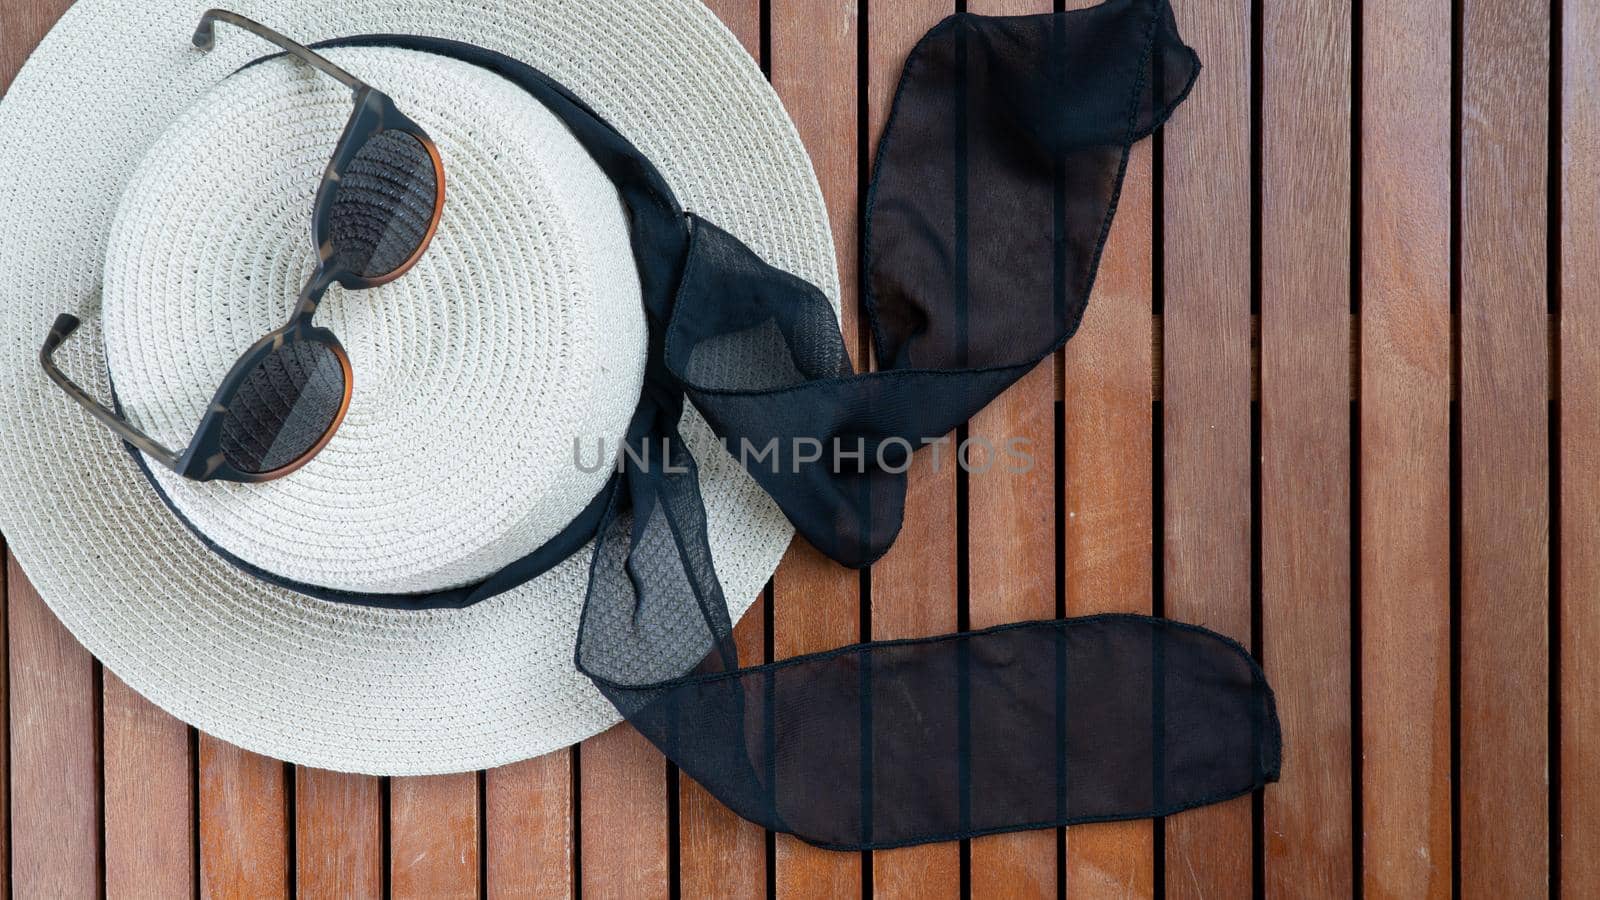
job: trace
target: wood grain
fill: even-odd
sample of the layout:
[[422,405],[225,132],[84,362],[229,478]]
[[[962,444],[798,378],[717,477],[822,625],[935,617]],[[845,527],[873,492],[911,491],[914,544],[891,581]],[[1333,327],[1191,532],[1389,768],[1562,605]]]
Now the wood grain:
[[576,884],[574,866],[575,837],[572,804],[573,778],[573,751],[567,749],[485,773],[486,861],[486,892],[490,897],[523,898],[564,898],[573,896]]
[[1462,897],[1501,897],[1542,895],[1548,887],[1548,662],[1549,492],[1547,312],[1547,207],[1550,9],[1544,0],[1489,3],[1473,0],[1462,5],[1460,241],[1460,461],[1461,543],[1459,860]]
[[670,893],[669,870],[666,762],[659,751],[625,722],[584,743],[580,750],[580,836],[583,865],[581,876],[583,898],[666,898]]
[[1600,5],[1584,0],[1566,0],[1562,8],[1561,112],[1560,357],[1560,568],[1558,574],[1560,636],[1560,770],[1560,884],[1562,897],[1600,897],[1600,709],[1600,658],[1592,651],[1600,641],[1600,553],[1600,443],[1600,315],[1600,195],[1600,70],[1593,62],[1600,57]]
[[[1172,619],[1203,624],[1250,646],[1252,638],[1251,235],[1252,220],[1251,5],[1230,0],[1188,0],[1177,11],[1184,40],[1196,49],[1205,67],[1188,100],[1163,130],[1164,236],[1162,343],[1163,610]],[[1165,824],[1165,887],[1172,898],[1237,897],[1252,894],[1252,815],[1250,802],[1240,800],[1171,817]]]
[[[1035,463],[1030,471],[1013,473],[1004,459],[984,459],[982,450],[968,455],[974,470],[969,476],[969,625],[974,631],[1012,622],[1048,620],[1056,617],[1055,583],[1054,444],[1054,360],[1047,360],[985,409],[972,421],[970,438],[999,448],[1014,436],[1027,441]],[[1058,891],[1058,830],[1046,829],[974,838],[970,843],[972,897],[1054,897]]]
[[858,371],[864,364],[864,334],[859,315],[859,162],[857,74],[858,3],[833,0],[770,0],[771,80],[810,155],[828,209],[840,276],[842,308],[841,329]]
[[0,94],[7,88],[39,42],[71,4],[73,0],[5,0],[0,6]]
[[[1054,619],[1056,615],[1056,563],[1054,446],[1055,442],[1055,360],[1047,360],[980,412],[970,425],[969,435],[975,446],[1004,447],[1013,437],[1026,441],[1034,460],[1030,471],[1015,473],[999,459],[991,459],[986,471],[973,471],[968,477],[969,578],[968,587],[968,627],[979,630],[1011,622]],[[972,897],[1055,897],[1061,875],[1057,866],[1058,830],[1048,829],[981,837],[970,841]],[[1051,0],[970,0],[968,11],[988,15],[1017,15],[1051,11]]]
[[[864,362],[859,314],[858,240],[859,164],[857,73],[858,5],[821,0],[770,0],[771,79],[812,159],[830,216],[841,281],[842,329],[858,370]],[[860,640],[860,575],[829,561],[803,540],[796,540],[774,577],[774,659],[833,649]],[[775,887],[779,897],[856,896],[862,892],[862,855],[821,850],[784,834],[776,837]]]
[[[797,539],[786,555],[774,579],[774,659],[782,659],[848,645],[858,640],[858,575],[827,558],[802,539]],[[822,850],[786,834],[776,836],[775,880],[778,897],[857,896],[862,892],[862,854]]]
[[295,835],[296,897],[303,898],[380,897],[383,887],[383,831],[382,784],[377,778],[300,767],[295,770]]
[[1350,374],[1351,6],[1349,0],[1302,4],[1270,3],[1263,7],[1261,359],[1260,473],[1262,638],[1267,672],[1273,683],[1283,730],[1285,780],[1265,793],[1267,896],[1348,896],[1353,889],[1351,722]]
[[104,671],[102,697],[105,870],[105,890],[108,897],[157,896],[175,898],[195,895],[194,755],[191,746],[191,729],[134,692],[112,673]]
[[[680,774],[679,814],[678,821],[680,894],[686,897],[716,896],[734,898],[764,898],[767,881],[766,830],[736,815],[687,775]],[[764,601],[759,599],[735,628],[734,635],[741,665],[759,664],[765,661],[765,628]]]
[[1360,426],[1359,516],[1363,886],[1372,898],[1441,898],[1450,896],[1452,864],[1450,604],[1451,130],[1451,5],[1448,0],[1363,4],[1361,175]]
[[[947,634],[958,629],[956,545],[957,526],[954,441],[938,447],[938,466],[931,448],[915,455],[909,472],[904,525],[895,546],[873,567],[871,635],[878,641]],[[921,898],[954,897],[960,892],[961,846],[956,841],[873,852],[873,896],[884,898]]]
[[761,60],[762,13],[760,0],[706,0],[706,4],[730,30],[749,54],[760,64]]
[[[1147,140],[1133,147],[1119,206],[1083,327],[1064,350],[1065,511],[1063,541],[1066,615],[1081,616],[1115,612],[1150,615],[1153,589],[1153,440],[1152,436],[1153,144]],[[1067,830],[1065,882],[1075,897],[1150,897],[1155,893],[1154,824],[1149,820],[1081,826]]]
[[[767,881],[766,830],[738,817],[686,775],[679,776],[679,891],[684,897],[764,897]],[[707,4],[726,24],[757,63],[761,63],[762,10],[760,0],[710,0]],[[765,597],[759,598],[735,627],[735,640],[742,665],[765,663]]]
[[264,898],[289,897],[290,876],[289,838],[291,822],[284,763],[253,754],[203,733],[199,742],[199,807],[201,896],[205,898],[258,897]]
[[[1063,380],[1065,424],[1065,528],[1063,540],[1066,615],[1079,616],[1113,612],[1151,614],[1153,587],[1153,453],[1152,360],[1154,179],[1153,140],[1144,140],[1132,149],[1118,208],[1083,328],[1064,351]],[[1068,830],[1065,882],[1078,897],[1150,897],[1155,893],[1155,826],[1150,820],[1080,827]],[[1090,0],[1067,0],[1068,10],[1090,5]]]
[[[896,544],[872,570],[871,625],[874,640],[889,640],[946,634],[958,630],[957,496],[954,433],[938,451],[926,450],[913,456],[901,533]],[[956,9],[952,0],[877,0],[869,4],[866,69],[869,140],[862,153],[874,154],[882,135],[908,53],[926,31]],[[873,896],[883,898],[922,898],[955,897],[960,891],[961,844],[949,842],[873,853]]]
[[57,620],[28,581],[14,557],[7,557],[11,791],[11,891],[18,898],[55,896],[92,897],[99,893],[100,821],[99,764],[96,753],[96,697],[93,660]]
[[474,772],[454,775],[392,779],[390,783],[390,882],[393,897],[426,900],[450,898],[476,898],[479,894],[479,832],[478,777]]

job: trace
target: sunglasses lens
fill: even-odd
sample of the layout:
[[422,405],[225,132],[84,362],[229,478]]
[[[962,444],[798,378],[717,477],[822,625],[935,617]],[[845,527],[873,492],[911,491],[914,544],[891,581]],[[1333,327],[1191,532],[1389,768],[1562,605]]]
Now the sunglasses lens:
[[258,475],[286,467],[309,455],[337,423],[344,407],[345,373],[338,351],[328,344],[313,339],[290,342],[260,360],[233,397],[221,431],[221,449],[227,461],[241,472]]
[[428,239],[436,208],[438,181],[432,154],[417,138],[406,132],[390,130],[377,133],[363,146],[342,173],[329,212],[333,248],[342,267],[365,278],[380,278],[394,273],[412,259]]

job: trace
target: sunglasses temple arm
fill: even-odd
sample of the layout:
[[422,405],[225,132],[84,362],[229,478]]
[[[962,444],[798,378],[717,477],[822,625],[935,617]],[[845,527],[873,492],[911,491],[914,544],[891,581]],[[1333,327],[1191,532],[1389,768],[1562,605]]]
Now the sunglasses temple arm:
[[208,52],[215,44],[215,22],[223,21],[249,31],[281,48],[290,54],[339,81],[353,91],[359,93],[368,88],[365,83],[318,53],[264,25],[234,12],[218,9],[211,9],[204,14],[193,38],[194,47]]
[[41,365],[50,379],[81,405],[93,416],[115,432],[126,441],[175,472],[180,471],[180,459],[178,455],[127,422],[115,412],[99,402],[68,378],[55,364],[53,358],[56,351],[79,326],[81,321],[69,314],[62,314],[55,322],[40,352],[39,358]]

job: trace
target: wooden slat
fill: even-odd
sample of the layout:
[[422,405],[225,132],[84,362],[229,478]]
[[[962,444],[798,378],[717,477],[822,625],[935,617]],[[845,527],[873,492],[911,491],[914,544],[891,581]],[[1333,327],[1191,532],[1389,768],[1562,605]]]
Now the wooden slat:
[[6,89],[38,43],[71,4],[72,0],[6,0],[0,7],[0,93]]
[[176,898],[195,894],[194,763],[190,729],[134,692],[111,672],[103,673],[103,736],[105,879],[107,897],[158,896]]
[[[1148,614],[1152,611],[1153,567],[1152,315],[1153,311],[1153,140],[1145,140],[1132,149],[1115,220],[1084,326],[1064,354],[1066,519],[1062,547],[1065,563],[1066,612],[1070,617],[1112,612]],[[1068,831],[1065,880],[1076,896],[1149,897],[1155,892],[1154,825],[1149,820],[1084,827]],[[1067,9],[1092,5],[1092,0],[1067,0]]]
[[753,58],[760,62],[760,50],[762,19],[760,0],[706,0],[706,4],[730,30]]
[[218,898],[244,896],[268,898],[289,896],[289,836],[290,820],[284,763],[250,753],[203,733],[199,742],[200,865],[202,898]]
[[474,772],[454,775],[391,779],[390,786],[390,884],[393,897],[425,900],[468,899],[479,896],[479,832],[478,777]]
[[[1003,448],[1012,436],[1027,440],[1034,467],[1026,473],[1010,471],[1008,459],[985,459],[985,452],[975,449],[967,456],[974,470],[969,476],[969,623],[974,631],[1012,622],[1046,620],[1055,618],[1054,401],[1054,360],[1047,360],[974,418],[970,439]],[[970,841],[972,897],[1055,897],[1059,875],[1057,863],[1058,831],[1047,829],[980,837]]]
[[[1164,285],[1162,334],[1163,610],[1169,618],[1204,624],[1249,646],[1251,639],[1252,543],[1251,384],[1251,6],[1234,0],[1190,0],[1177,8],[1182,33],[1206,66],[1184,106],[1162,132],[1164,152]],[[1243,800],[1184,813],[1165,822],[1165,881],[1169,897],[1241,897],[1252,893],[1252,812]]]
[[[1145,140],[1132,149],[1120,202],[1083,327],[1065,349],[1063,375],[1065,430],[1065,515],[1061,549],[1064,555],[1066,612],[1070,617],[1112,612],[1148,614],[1152,611],[1153,571],[1152,305],[1153,299],[1153,141]],[[1067,830],[1065,882],[1075,897],[1151,897],[1155,891],[1154,826],[1150,820],[1084,826]]]
[[[823,556],[803,539],[795,540],[774,578],[774,659],[781,659],[849,645],[858,639],[858,576]],[[859,854],[822,850],[787,835],[776,836],[775,880],[778,897],[858,896],[862,889],[862,860]]]
[[1263,6],[1261,361],[1260,471],[1262,642],[1283,728],[1285,780],[1265,794],[1266,888],[1268,896],[1348,896],[1353,886],[1350,626],[1351,622],[1349,337],[1351,208],[1351,6],[1349,0],[1314,3],[1270,3]]
[[1546,0],[1488,3],[1473,0],[1462,7],[1461,141],[1460,380],[1461,545],[1459,863],[1463,897],[1525,897],[1545,893],[1548,881],[1548,613],[1549,519],[1546,291],[1550,8]]
[[[897,543],[872,569],[871,625],[874,640],[889,640],[945,634],[958,630],[957,526],[955,444],[951,435],[938,449],[938,467],[934,466],[934,447],[914,455],[910,470],[904,522]],[[961,846],[955,841],[874,852],[872,866],[874,898],[952,898],[960,894]]]
[[44,604],[12,556],[7,561],[11,766],[11,891],[16,898],[55,896],[94,897],[100,888],[100,805],[93,661]]
[[485,791],[487,895],[498,898],[571,898],[575,889],[574,856],[574,825],[572,813],[573,752],[569,749],[487,772]]
[[[936,467],[933,448],[915,455],[910,471],[902,530],[894,547],[872,570],[871,623],[873,639],[888,640],[946,634],[958,629],[957,512],[953,433],[940,449]],[[868,142],[862,153],[874,154],[882,134],[908,52],[929,28],[956,9],[952,0],[876,0],[868,5],[867,66]],[[872,862],[873,896],[881,898],[930,898],[958,896],[960,886],[961,848],[957,842],[945,843],[876,852]]]
[[1451,4],[1448,0],[1363,4],[1361,242],[1359,495],[1363,881],[1367,897],[1448,898],[1451,891],[1450,476]]
[[296,896],[300,898],[359,898],[380,896],[383,883],[383,846],[382,787],[378,778],[303,768],[295,769],[295,814]]
[[[1028,441],[1034,465],[1027,473],[1013,473],[1003,460],[993,460],[989,470],[968,475],[969,559],[968,627],[982,629],[1011,622],[1052,619],[1056,616],[1054,473],[1055,363],[1053,359],[1042,364],[977,415],[970,426],[969,436],[977,445],[1002,447],[1014,436]],[[1060,876],[1057,863],[1059,833],[1054,829],[973,838],[970,848],[972,897],[1055,897]],[[1014,15],[1051,11],[1051,0],[970,0],[968,11],[989,15]]]
[[829,212],[841,282],[842,312],[841,329],[857,369],[863,368],[859,299],[857,79],[858,3],[829,0],[770,0],[771,80],[798,131],[811,158]]
[[[678,819],[680,895],[686,897],[760,898],[765,896],[767,881],[766,830],[737,816],[687,775],[680,774],[679,814]],[[735,639],[741,663],[745,665],[759,664],[765,660],[765,618],[762,599],[758,601],[735,628]]]
[[[774,86],[785,104],[810,155],[828,207],[840,271],[843,306],[842,329],[858,369],[862,364],[858,304],[858,214],[857,54],[858,28],[856,5],[824,0],[771,0],[770,11],[771,72]],[[805,541],[797,540],[774,577],[774,659],[846,646],[860,639],[859,575],[823,557]],[[820,850],[784,834],[776,838],[776,889],[779,897],[856,896],[862,891],[861,855]]]
[[661,898],[669,896],[669,828],[667,810],[666,762],[659,751],[625,722],[584,743],[579,751],[581,804],[580,838],[583,867],[580,877],[584,898]]
[[1600,70],[1593,62],[1600,57],[1600,5],[1586,0],[1566,0],[1562,8],[1561,89],[1562,108],[1560,370],[1560,634],[1560,884],[1563,897],[1600,897],[1600,656],[1591,651],[1600,641],[1600,563],[1600,441],[1600,313],[1600,258],[1595,251],[1600,245]]
[[[679,791],[679,893],[686,897],[717,896],[747,898],[764,897],[767,883],[766,830],[736,816],[687,775],[681,775]],[[708,0],[707,5],[721,18],[757,62],[761,61],[761,3],[757,0]],[[760,597],[735,627],[735,639],[742,665],[765,663],[765,599]]]

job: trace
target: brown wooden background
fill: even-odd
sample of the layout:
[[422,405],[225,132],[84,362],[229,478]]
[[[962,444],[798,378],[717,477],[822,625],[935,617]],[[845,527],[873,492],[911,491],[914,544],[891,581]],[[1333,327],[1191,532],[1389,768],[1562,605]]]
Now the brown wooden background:
[[[1174,0],[1182,28],[1207,65],[1191,100],[1158,138],[1137,147],[1090,315],[1062,359],[1029,377],[965,429],[972,435],[1029,435],[1057,451],[1029,476],[914,472],[905,533],[893,553],[863,577],[796,546],[741,631],[746,659],[778,658],[842,644],[1106,610],[1150,611],[1219,628],[1252,646],[1274,680],[1286,735],[1284,781],[1258,796],[1164,820],[1031,833],[865,855],[822,852],[735,820],[631,731],[615,730],[573,750],[490,773],[423,779],[371,779],[297,769],[225,746],[156,711],[78,648],[44,607],[13,560],[6,570],[0,735],[9,813],[0,882],[14,897],[166,896],[649,897],[1264,896],[1600,897],[1600,235],[1600,2],[1561,0]],[[870,158],[904,54],[958,0],[714,0],[711,4],[768,71],[810,149],[829,204],[849,306],[856,299],[859,207]],[[70,0],[0,0],[1,86]],[[1045,12],[1053,0],[966,0],[972,12]]]

